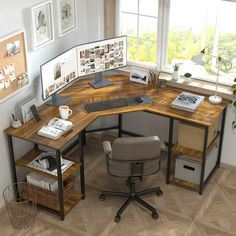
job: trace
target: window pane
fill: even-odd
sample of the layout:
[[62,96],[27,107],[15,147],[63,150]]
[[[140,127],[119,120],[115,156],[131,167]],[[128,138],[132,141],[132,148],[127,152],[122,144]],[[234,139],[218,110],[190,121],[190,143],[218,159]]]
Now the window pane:
[[137,15],[130,14],[124,13],[122,13],[121,16],[121,34],[124,35],[132,36],[137,37],[137,26],[138,28],[137,23],[138,25],[137,20]]
[[138,57],[138,61],[147,63],[151,63],[155,64],[156,62],[156,53],[157,49],[156,42],[149,41],[145,40],[140,40],[139,42]]
[[127,55],[129,56],[127,56],[129,61],[137,61],[137,45],[138,47],[137,39],[129,37],[128,36],[127,42],[128,40],[128,44]]
[[138,13],[138,0],[121,0],[121,11],[129,12],[134,13]]
[[[212,59],[212,55],[216,56],[221,55],[223,59],[230,60],[233,64],[233,69],[229,71],[221,72],[222,82],[220,77],[220,82],[225,83],[227,77],[232,79],[236,74],[236,29],[232,24],[232,22],[236,22],[236,3],[232,2],[211,0],[172,0],[171,2],[169,26],[168,47],[168,64],[170,64],[174,61],[182,61],[183,65],[180,67],[182,73],[191,72],[195,78],[210,78],[214,80],[216,79],[217,67],[215,59]],[[197,55],[203,47],[208,47],[210,49],[206,51],[205,57],[206,63],[205,67],[196,66],[190,60],[193,55]],[[193,64],[190,67],[190,61]]]
[[156,41],[157,39],[157,19],[152,17],[148,17],[140,16],[139,19],[139,38],[145,39],[152,40]]
[[[222,2],[220,8],[220,22],[219,31],[220,31],[219,35],[218,50],[218,54],[222,55],[223,58],[228,60],[232,62],[232,68],[230,71],[226,72],[233,77],[236,77],[236,29],[234,25],[236,21],[236,13],[235,15],[236,9],[236,1],[235,3],[231,2]],[[233,24],[231,23],[234,22]]]
[[158,15],[158,2],[160,1],[156,0],[140,0],[139,13],[142,14],[150,16],[154,16],[157,17]]

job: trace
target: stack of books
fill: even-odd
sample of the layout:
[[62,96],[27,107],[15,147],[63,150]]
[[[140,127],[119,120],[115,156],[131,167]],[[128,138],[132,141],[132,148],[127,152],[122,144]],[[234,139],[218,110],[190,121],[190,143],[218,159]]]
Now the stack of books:
[[28,182],[41,188],[48,190],[52,192],[57,192],[58,188],[58,185],[57,180],[52,179],[47,177],[42,176],[38,174],[34,173],[30,173],[26,175],[27,182]]
[[204,99],[206,97],[199,95],[192,94],[190,93],[183,92],[171,103],[171,107],[187,111],[191,112],[195,112],[198,107],[199,107],[201,103]]

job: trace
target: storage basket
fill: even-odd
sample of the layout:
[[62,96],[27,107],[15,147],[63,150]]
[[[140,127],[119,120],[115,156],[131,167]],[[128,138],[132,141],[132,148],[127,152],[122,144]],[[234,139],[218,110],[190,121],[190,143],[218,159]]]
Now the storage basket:
[[[19,183],[14,183],[6,187],[3,192],[3,196],[7,210],[10,222],[14,228],[26,228],[32,226],[34,223],[36,218],[37,212],[36,204],[37,200],[37,192],[33,185],[30,184],[26,182],[17,182]],[[25,193],[25,189],[27,189],[27,196]]]
[[[60,209],[59,202],[59,195],[57,190],[57,192],[53,192],[34,185],[35,190],[36,188],[37,194],[37,203],[41,205],[57,211],[61,210]],[[71,195],[71,194],[75,192],[75,176],[69,176],[63,183],[64,203]],[[30,189],[27,188],[27,186],[24,192],[25,192],[26,196],[29,194]]]

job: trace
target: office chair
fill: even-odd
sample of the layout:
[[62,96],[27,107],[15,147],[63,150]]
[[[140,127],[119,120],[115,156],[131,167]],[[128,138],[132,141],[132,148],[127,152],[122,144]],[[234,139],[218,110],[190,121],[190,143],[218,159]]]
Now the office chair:
[[140,198],[141,196],[152,193],[156,193],[158,197],[163,194],[162,190],[158,187],[136,192],[135,187],[135,181],[138,180],[142,181],[143,176],[151,175],[157,173],[160,169],[160,139],[156,136],[151,136],[149,137],[144,137],[118,138],[114,140],[112,147],[109,141],[103,142],[103,147],[106,157],[107,167],[107,171],[111,176],[127,177],[127,184],[130,190],[128,193],[120,192],[102,191],[99,197],[100,200],[105,200],[106,196],[123,197],[127,197],[127,200],[123,204],[119,210],[118,210],[114,219],[117,223],[121,220],[121,215],[131,201],[136,201],[140,204],[152,212],[151,217],[156,220],[159,216],[155,208]]

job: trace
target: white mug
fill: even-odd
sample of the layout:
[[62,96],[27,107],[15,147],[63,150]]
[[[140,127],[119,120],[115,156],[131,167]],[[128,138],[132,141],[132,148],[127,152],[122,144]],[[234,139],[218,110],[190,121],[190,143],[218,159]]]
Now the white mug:
[[68,106],[64,105],[62,106],[60,106],[59,109],[59,113],[61,118],[67,120],[65,119],[69,119],[67,118],[72,114],[72,110],[71,109],[70,110]]

